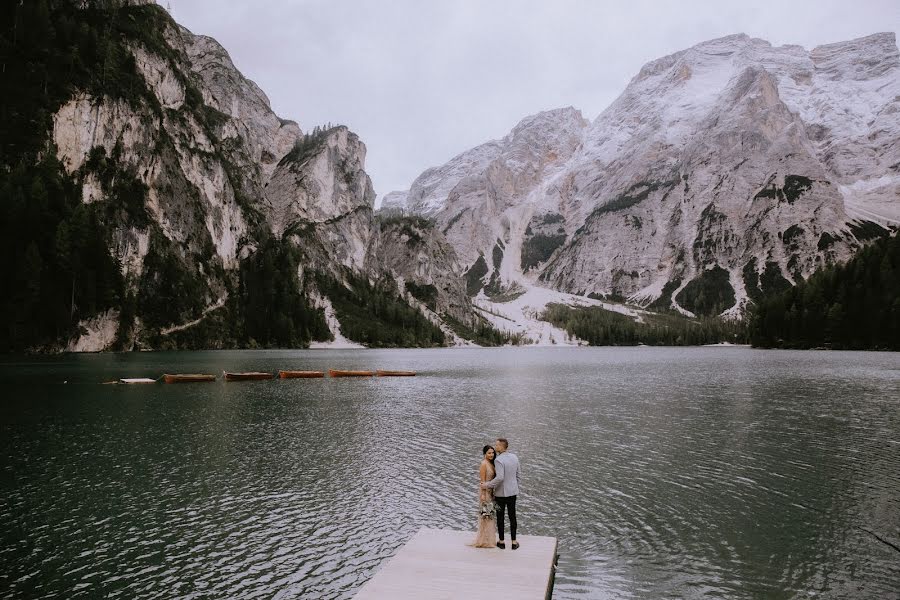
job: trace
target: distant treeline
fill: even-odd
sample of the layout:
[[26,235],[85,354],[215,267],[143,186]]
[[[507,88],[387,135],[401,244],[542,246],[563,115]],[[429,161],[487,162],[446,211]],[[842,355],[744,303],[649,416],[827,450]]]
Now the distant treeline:
[[371,347],[428,347],[445,345],[445,338],[443,331],[426,318],[422,313],[407,304],[400,295],[395,281],[385,278],[374,282],[345,269],[342,282],[322,273],[317,274],[316,281],[319,290],[331,300],[343,334],[348,338]]
[[486,318],[476,313],[475,318],[475,323],[472,327],[467,325],[447,314],[443,314],[443,320],[459,337],[469,340],[481,346],[490,347],[509,345],[517,346],[531,343],[523,333],[515,333],[494,328]]
[[570,335],[586,341],[592,346],[623,346],[640,344],[666,346],[683,346],[700,345],[724,342],[743,344],[746,340],[746,332],[742,323],[723,320],[715,317],[692,319],[672,314],[658,315],[645,315],[642,322],[637,322],[628,316],[598,307],[574,308],[557,304],[550,304],[541,318],[565,330]]
[[291,151],[282,158],[279,164],[294,163],[302,163],[314,153],[324,141],[330,133],[344,126],[342,125],[333,125],[330,122],[323,126],[315,126],[313,130],[302,135],[295,143]]
[[881,349],[900,350],[900,238],[896,236],[882,239],[863,249],[849,263],[828,267],[815,273],[807,280],[777,295],[761,300],[753,311],[749,328],[752,345],[763,347],[802,348],[828,347],[838,349]]
[[136,314],[141,316],[145,331],[145,340],[155,349],[256,348],[288,348],[307,347],[310,341],[324,341],[332,338],[322,310],[311,305],[297,277],[298,266],[303,259],[301,251],[288,241],[267,237],[261,241],[258,250],[241,261],[239,270],[227,274],[224,278],[226,289],[224,305],[208,311],[196,325],[168,334],[161,333],[165,328],[203,316],[205,288],[176,253],[158,251],[167,247],[160,243],[151,243],[137,295],[130,293],[120,315],[120,342],[117,349],[127,349],[132,346],[124,333],[130,330]]

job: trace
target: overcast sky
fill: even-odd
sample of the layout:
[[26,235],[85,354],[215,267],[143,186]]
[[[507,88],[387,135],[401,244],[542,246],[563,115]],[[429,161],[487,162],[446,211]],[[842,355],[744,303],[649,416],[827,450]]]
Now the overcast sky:
[[324,122],[346,124],[361,137],[368,149],[366,168],[380,197],[393,190],[406,189],[418,174],[477,144],[504,136],[522,117],[543,110],[572,105],[592,120],[620,93],[644,63],[711,38],[742,32],[777,44],[798,44],[807,48],[879,32],[900,30],[900,3],[896,0],[838,0],[749,2],[710,1],[468,0],[156,0],[193,33],[213,36],[228,50],[237,67],[264,90],[279,116],[296,120],[304,131]]

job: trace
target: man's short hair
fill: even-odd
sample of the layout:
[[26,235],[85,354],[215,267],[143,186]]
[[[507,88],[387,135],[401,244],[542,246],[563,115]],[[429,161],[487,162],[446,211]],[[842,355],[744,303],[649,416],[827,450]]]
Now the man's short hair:
[[498,438],[497,441],[498,444],[503,446],[504,449],[508,448],[508,440],[505,438]]

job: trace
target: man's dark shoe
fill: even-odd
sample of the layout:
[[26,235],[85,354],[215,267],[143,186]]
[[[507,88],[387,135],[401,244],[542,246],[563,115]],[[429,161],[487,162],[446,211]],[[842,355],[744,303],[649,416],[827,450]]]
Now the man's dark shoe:
[[497,545],[497,547],[501,549],[505,549],[506,547],[504,542],[502,541],[498,541],[496,545]]

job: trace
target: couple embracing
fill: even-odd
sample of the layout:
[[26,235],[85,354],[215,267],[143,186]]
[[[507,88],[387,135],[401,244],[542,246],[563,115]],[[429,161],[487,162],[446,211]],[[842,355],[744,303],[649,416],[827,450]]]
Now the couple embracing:
[[[509,512],[511,549],[516,550],[519,546],[516,537],[517,524],[516,515],[516,498],[519,492],[520,470],[518,456],[508,451],[508,441],[504,438],[498,438],[494,446],[486,445],[483,449],[484,458],[479,469],[480,482],[480,515],[477,534],[474,546],[480,548],[497,548],[505,549],[504,530],[504,512]],[[499,541],[496,539],[499,532]]]

